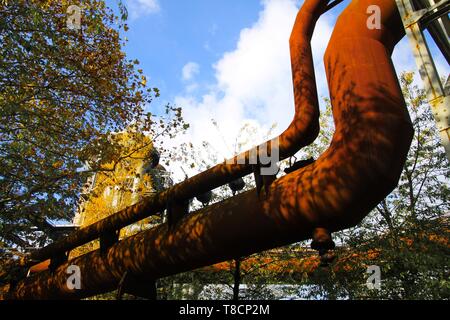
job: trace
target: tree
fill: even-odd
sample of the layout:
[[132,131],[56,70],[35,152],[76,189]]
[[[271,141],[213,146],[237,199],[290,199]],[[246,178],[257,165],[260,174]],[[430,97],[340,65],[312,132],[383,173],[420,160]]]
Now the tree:
[[138,132],[147,132],[155,146],[161,145],[161,137],[174,135],[179,131],[188,128],[181,118],[181,109],[167,105],[165,117],[161,118],[145,111],[146,106],[159,95],[158,89],[149,87],[142,69],[138,69],[139,61],[127,59],[122,49],[124,42],[120,37],[119,30],[126,29],[126,11],[120,2],[119,7],[122,15],[120,19],[100,0],[87,0],[78,5],[81,10],[80,29],[69,28],[67,23],[71,13],[67,8],[75,2],[63,0],[19,0],[0,2],[0,157],[0,234],[1,246],[18,249],[29,246],[40,246],[49,240],[45,232],[34,232],[36,227],[41,231],[46,231],[46,220],[70,220],[73,216],[81,189],[86,180],[92,173],[113,171],[116,164],[136,153],[136,145],[124,145],[111,139],[111,133],[131,128]]

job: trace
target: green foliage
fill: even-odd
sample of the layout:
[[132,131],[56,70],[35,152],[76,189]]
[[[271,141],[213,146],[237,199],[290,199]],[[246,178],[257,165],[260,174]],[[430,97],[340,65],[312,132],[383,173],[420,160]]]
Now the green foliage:
[[31,244],[40,246],[48,240],[46,233],[32,232],[34,227],[44,231],[45,219],[60,220],[70,220],[74,212],[82,185],[93,172],[112,170],[105,165],[125,160],[123,155],[133,156],[136,146],[129,145],[125,146],[111,138],[111,133],[127,129],[136,132],[147,132],[156,146],[161,145],[161,137],[172,136],[188,127],[181,118],[181,109],[167,106],[167,116],[161,119],[143,110],[159,93],[158,89],[149,87],[137,60],[128,60],[122,50],[124,42],[119,35],[119,28],[125,28],[126,10],[120,3],[121,18],[116,17],[102,0],[88,0],[78,4],[81,8],[81,30],[72,30],[67,27],[68,7],[77,2],[56,0],[19,0],[0,3],[0,136],[0,236],[5,242],[4,246],[25,246],[17,242],[17,235],[25,241],[25,245]]

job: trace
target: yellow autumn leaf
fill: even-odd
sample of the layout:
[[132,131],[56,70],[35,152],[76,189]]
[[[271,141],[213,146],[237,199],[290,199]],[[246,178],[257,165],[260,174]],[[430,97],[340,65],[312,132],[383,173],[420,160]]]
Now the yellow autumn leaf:
[[58,161],[54,163],[53,164],[52,166],[56,169],[58,169],[63,165],[63,161]]

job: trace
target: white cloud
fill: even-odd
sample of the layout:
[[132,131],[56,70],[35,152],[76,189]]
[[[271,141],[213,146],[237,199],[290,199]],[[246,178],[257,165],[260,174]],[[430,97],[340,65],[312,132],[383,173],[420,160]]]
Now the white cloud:
[[145,15],[156,13],[160,11],[160,6],[158,0],[128,0],[127,3],[127,7],[129,11],[131,19],[135,19]]
[[182,69],[182,78],[184,81],[188,81],[193,79],[195,75],[197,75],[198,74],[200,70],[200,66],[197,63],[193,62],[188,62]]
[[[245,123],[251,122],[260,133],[258,140],[253,141],[252,145],[263,142],[263,136],[275,122],[279,125],[270,137],[278,135],[288,126],[294,114],[294,105],[289,48],[289,37],[299,8],[297,0],[262,0],[263,8],[257,21],[252,26],[241,31],[236,47],[233,51],[227,52],[214,65],[215,81],[208,86],[203,96],[194,95],[197,91],[188,90],[188,84],[183,93],[176,97],[175,104],[183,108],[184,117],[191,125],[186,139],[198,147],[206,140],[217,150],[219,157],[227,158],[233,155],[236,139],[240,139],[239,131]],[[322,16],[317,23],[312,42],[316,76],[319,97],[328,96],[328,88],[323,61],[323,57],[333,29],[336,17],[336,10]],[[403,40],[396,49],[394,56],[397,72],[416,67],[407,41]],[[183,68],[183,78],[189,79],[194,68],[186,66],[186,75]],[[219,129],[212,123],[211,119],[216,119]],[[196,173],[191,170],[190,175]]]

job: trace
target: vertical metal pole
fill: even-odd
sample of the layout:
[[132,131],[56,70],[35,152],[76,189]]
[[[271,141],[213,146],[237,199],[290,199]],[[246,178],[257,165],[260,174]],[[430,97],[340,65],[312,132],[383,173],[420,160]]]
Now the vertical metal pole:
[[446,96],[441,82],[420,25],[420,14],[415,13],[410,0],[396,0],[397,5],[405,28],[406,34],[410,41],[414,55],[427,95],[440,135],[442,143],[445,149],[448,160],[450,161],[450,97]]

